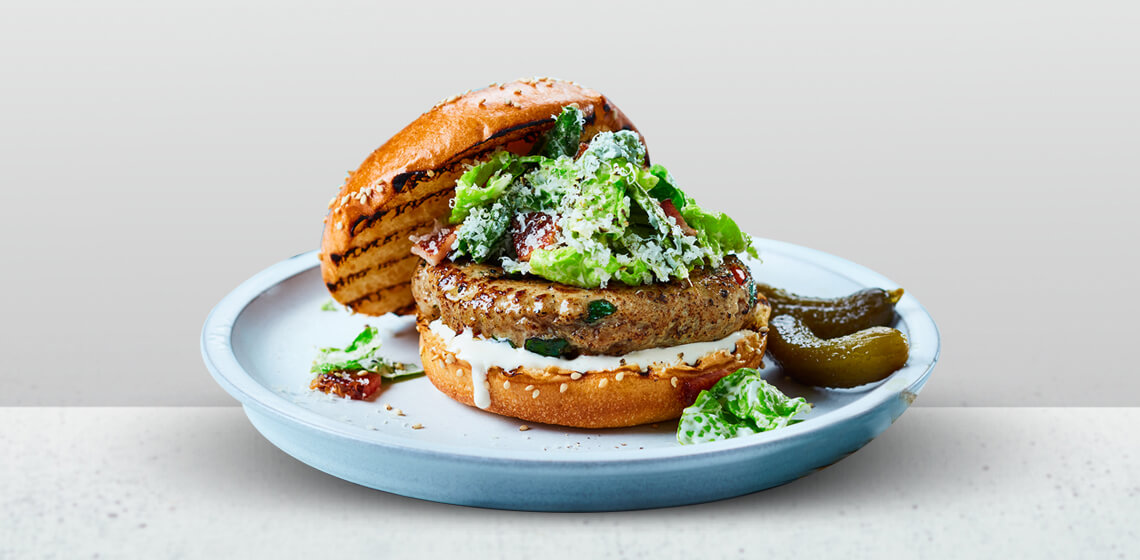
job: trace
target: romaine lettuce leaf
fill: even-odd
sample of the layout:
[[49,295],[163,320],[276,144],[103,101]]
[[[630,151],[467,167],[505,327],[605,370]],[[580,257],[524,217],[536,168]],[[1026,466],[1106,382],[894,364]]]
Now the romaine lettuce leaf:
[[391,379],[422,374],[424,370],[415,364],[388,361],[376,354],[381,345],[381,339],[377,336],[378,330],[374,327],[367,326],[345,349],[333,348],[321,348],[311,367],[311,372],[317,374],[364,371],[379,374],[383,377]]
[[719,254],[726,254],[742,252],[747,252],[754,257],[757,256],[750,237],[741,231],[739,227],[732,218],[721,212],[710,212],[694,204],[687,204],[680,212],[686,223],[696,231],[702,245]]
[[554,127],[546,133],[542,141],[536,145],[534,153],[552,159],[562,157],[575,157],[579,148],[585,119],[577,106],[571,105],[563,108],[561,113],[556,117]]
[[511,183],[515,175],[509,170],[516,165],[517,156],[509,152],[503,151],[496,153],[486,162],[475,166],[463,174],[456,183],[456,193],[449,221],[454,225],[463,222],[473,208],[491,203],[497,200]]
[[677,438],[682,445],[715,441],[767,431],[801,421],[798,417],[810,411],[812,406],[802,397],[790,398],[765,381],[756,369],[742,368],[722,379],[709,390],[700,392],[693,406],[683,411],[678,427]]
[[679,211],[686,206],[687,199],[684,193],[677,187],[666,169],[661,164],[655,164],[648,170],[647,174],[657,180],[650,185],[646,179],[642,183],[648,190],[650,195],[658,201],[671,200]]
[[530,256],[530,269],[532,273],[553,281],[571,285],[586,287],[599,287],[617,272],[620,266],[613,257],[603,260],[570,247],[561,247],[554,249],[535,249]]

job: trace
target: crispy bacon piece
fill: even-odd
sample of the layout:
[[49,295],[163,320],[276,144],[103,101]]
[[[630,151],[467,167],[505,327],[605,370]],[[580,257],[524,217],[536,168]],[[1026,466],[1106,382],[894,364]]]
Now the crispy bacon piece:
[[310,389],[317,390],[327,393],[356,400],[366,400],[375,394],[380,389],[382,381],[379,374],[371,373],[364,373],[356,374],[345,372],[337,372],[335,373],[323,373],[314,378],[310,385]]
[[538,212],[532,212],[521,216],[517,219],[512,234],[515,250],[520,261],[530,261],[531,253],[536,249],[545,248],[555,243],[559,229],[554,217],[549,214]]
[[674,219],[685,235],[696,236],[697,232],[687,224],[677,208],[675,206],[672,200],[667,199],[660,202],[661,208],[665,211],[666,215]]
[[437,265],[444,260],[451,251],[457,237],[457,226],[441,226],[438,222],[433,232],[420,236],[411,236],[412,245],[411,252],[420,257],[432,265]]

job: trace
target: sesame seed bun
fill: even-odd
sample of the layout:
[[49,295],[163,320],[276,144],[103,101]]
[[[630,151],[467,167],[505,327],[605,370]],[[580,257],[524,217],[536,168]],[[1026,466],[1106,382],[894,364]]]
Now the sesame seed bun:
[[[605,372],[590,372],[579,376],[570,371],[557,368],[535,369],[522,367],[509,372],[497,367],[488,368],[487,376],[490,404],[487,411],[532,422],[587,428],[605,428],[633,426],[678,418],[684,408],[692,405],[699,393],[741,367],[760,367],[767,340],[765,332],[753,331],[738,341],[734,352],[719,351],[705,356],[691,366],[651,367],[643,373],[632,365]],[[474,407],[471,365],[448,350],[444,341],[421,320],[417,325],[421,339],[421,357],[426,374],[437,389],[457,401]]]
[[348,178],[338,196],[330,202],[320,254],[322,277],[334,299],[355,312],[372,315],[394,312],[407,315],[415,310],[409,282],[419,258],[410,253],[410,236],[430,232],[436,220],[446,221],[456,181],[468,165],[502,148],[521,154],[528,153],[541,134],[553,126],[555,117],[565,105],[577,104],[587,121],[582,137],[585,141],[602,131],[636,130],[627,117],[602,94],[570,82],[542,78],[492,86],[445,100],[419,117],[376,150]]

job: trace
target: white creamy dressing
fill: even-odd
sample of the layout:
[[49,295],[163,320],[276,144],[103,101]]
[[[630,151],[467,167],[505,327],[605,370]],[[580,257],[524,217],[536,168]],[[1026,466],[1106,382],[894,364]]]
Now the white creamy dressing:
[[521,348],[513,348],[506,342],[474,337],[470,328],[457,335],[455,331],[437,319],[429,323],[429,329],[444,341],[446,349],[471,365],[474,403],[483,410],[489,407],[491,402],[487,381],[487,370],[492,367],[499,367],[508,371],[520,367],[543,369],[547,367],[556,367],[574,372],[610,371],[626,365],[635,365],[641,369],[653,364],[677,365],[683,363],[691,366],[704,356],[719,351],[733,352],[738,341],[753,332],[749,331],[737,331],[719,340],[640,350],[619,356],[581,355],[573,359],[565,359],[543,356]]

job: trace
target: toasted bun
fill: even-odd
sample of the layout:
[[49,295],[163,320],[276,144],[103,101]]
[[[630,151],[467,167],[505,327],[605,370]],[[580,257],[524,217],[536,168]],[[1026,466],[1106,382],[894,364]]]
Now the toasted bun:
[[[571,377],[572,372],[555,368],[540,370],[521,368],[509,373],[493,366],[487,373],[491,403],[487,411],[532,422],[587,428],[626,427],[678,418],[684,408],[692,405],[699,393],[741,367],[760,367],[767,340],[765,332],[754,332],[739,341],[733,353],[717,352],[704,357],[692,366],[651,367],[644,376],[633,365],[606,372],[590,372],[577,379]],[[421,321],[418,325],[421,343],[421,358],[427,376],[440,391],[461,403],[474,406],[471,365],[448,350],[444,341]]]
[[448,216],[456,181],[468,165],[501,148],[520,154],[528,153],[541,134],[553,126],[555,117],[565,105],[577,104],[586,119],[583,141],[602,131],[636,130],[627,117],[601,94],[573,83],[549,79],[533,79],[499,85],[453,97],[433,107],[373,152],[347,180],[337,197],[331,203],[326,221],[320,258],[323,279],[334,299],[356,312],[373,315],[391,312],[406,314],[415,311],[409,283],[418,258],[410,253],[410,237],[431,231],[434,221]]

